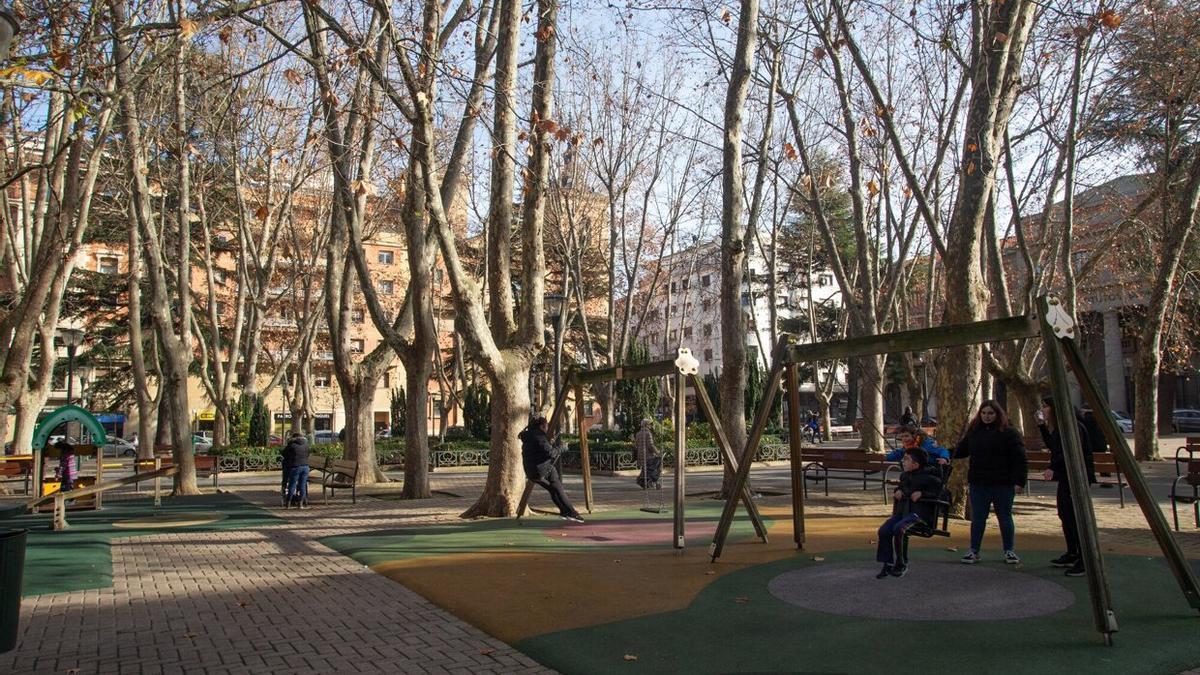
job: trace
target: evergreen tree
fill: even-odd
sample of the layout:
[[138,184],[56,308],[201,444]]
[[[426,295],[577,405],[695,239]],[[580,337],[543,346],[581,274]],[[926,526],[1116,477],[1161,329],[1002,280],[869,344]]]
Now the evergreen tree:
[[463,412],[466,429],[471,436],[478,439],[488,439],[490,435],[490,403],[489,392],[483,385],[477,383],[468,385],[464,393],[463,400]]
[[[615,383],[616,410],[619,416],[618,422],[623,432],[631,437],[638,430],[641,420],[645,418],[653,419],[655,413],[659,406],[661,398],[660,386],[657,378],[644,378],[632,380],[622,380]],[[639,343],[634,343],[630,350],[626,364],[631,365],[650,362],[649,353],[646,347]]]
[[406,393],[404,387],[402,387],[392,389],[390,406],[391,410],[392,426],[391,432],[393,437],[403,437],[406,429]]

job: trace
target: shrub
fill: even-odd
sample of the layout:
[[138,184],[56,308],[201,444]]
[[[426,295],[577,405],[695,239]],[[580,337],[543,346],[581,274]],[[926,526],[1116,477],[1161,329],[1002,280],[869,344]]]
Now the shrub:
[[448,442],[469,440],[478,439],[467,427],[459,426],[453,426],[446,429],[444,436],[444,441]]
[[465,390],[463,396],[463,413],[465,426],[471,437],[478,439],[487,439],[490,435],[490,400],[488,391],[483,385],[475,383],[468,386]]

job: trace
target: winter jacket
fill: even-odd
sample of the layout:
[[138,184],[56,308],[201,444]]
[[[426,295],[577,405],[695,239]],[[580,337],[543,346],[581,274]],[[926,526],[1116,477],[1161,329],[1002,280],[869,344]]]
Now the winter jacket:
[[1027,477],[1027,458],[1022,436],[1014,427],[999,429],[996,424],[988,425],[981,424],[965,435],[955,448],[954,458],[970,458],[967,480],[969,484],[985,486],[1020,486],[1025,484]]
[[551,445],[546,433],[536,427],[528,427],[518,435],[522,443],[522,455],[523,467],[527,477],[533,477],[541,474],[540,467],[557,459],[559,451]]
[[902,500],[893,500],[893,514],[916,513],[928,524],[934,524],[936,517],[936,505],[925,501],[911,502],[911,495],[915,492],[921,492],[921,500],[931,499],[935,500],[941,498],[942,484],[940,473],[936,467],[926,466],[911,472],[903,472],[900,477],[898,488],[903,496]]
[[310,449],[306,438],[302,437],[293,437],[286,444],[282,452],[283,464],[290,467],[307,466],[309,462]]
[[[935,463],[938,458],[950,460],[950,452],[945,448],[939,445],[932,438],[925,438],[919,446],[926,451],[931,464]],[[899,447],[889,452],[884,458],[888,461],[898,461],[903,457],[906,447]]]
[[[1051,451],[1050,468],[1053,473],[1052,480],[1057,481],[1067,481],[1067,469],[1061,435],[1057,429],[1052,431],[1044,424],[1039,424],[1039,430],[1046,447]],[[1080,443],[1083,450],[1087,474],[1089,483],[1096,483],[1093,452],[1086,427],[1081,423],[1077,423]]]

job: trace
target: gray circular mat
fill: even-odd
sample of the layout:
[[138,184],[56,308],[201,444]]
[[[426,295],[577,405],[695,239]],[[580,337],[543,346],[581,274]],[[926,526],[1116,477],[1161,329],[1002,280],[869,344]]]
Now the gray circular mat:
[[[1001,566],[916,561],[903,578],[875,579],[881,564],[867,561],[819,563],[778,575],[769,582],[768,591],[780,600],[800,607],[838,615],[883,619],[924,620],[984,620],[1028,618],[1058,612],[1074,604],[1074,594],[1057,583]],[[1085,579],[1069,579],[1085,586]]]

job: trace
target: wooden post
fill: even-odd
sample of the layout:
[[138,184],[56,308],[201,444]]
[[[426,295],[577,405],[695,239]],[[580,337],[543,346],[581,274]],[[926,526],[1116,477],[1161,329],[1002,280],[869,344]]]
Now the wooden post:
[[803,550],[805,541],[805,521],[804,482],[802,458],[801,425],[799,411],[799,380],[797,364],[789,363],[786,368],[787,386],[787,395],[792,501],[793,537],[797,550]]
[[685,546],[685,506],[684,499],[685,495],[686,439],[686,376],[681,372],[677,372],[675,376],[676,394],[674,420],[676,463],[674,479],[674,544],[674,548],[681,551]]
[[55,531],[62,531],[68,528],[65,513],[65,500],[60,486],[60,489],[54,498],[52,529]]
[[1085,366],[1082,354],[1074,340],[1063,340],[1062,344],[1068,364],[1074,373],[1084,396],[1095,413],[1100,426],[1107,438],[1116,460],[1167,562],[1190,606],[1195,609],[1200,609],[1200,586],[1183,552],[1174,536],[1126,439],[1116,423],[1102,391],[1091,377]]
[[[96,455],[97,469],[95,483],[99,484],[103,482],[103,446],[96,446]],[[94,508],[99,511],[102,507],[102,500],[103,492],[97,492],[94,498]]]
[[[708,420],[713,431],[716,443],[724,461],[729,467],[730,471],[736,472],[738,464],[714,407],[703,386],[703,382],[698,374],[692,374],[691,379],[696,396],[698,406]],[[768,542],[767,529],[753,501],[749,485],[745,485],[739,493],[754,527],[757,535],[764,544]]]
[[715,562],[720,555],[731,527],[739,492],[746,487],[751,465],[769,417],[771,408],[777,395],[782,375],[782,367],[785,351],[780,347],[787,346],[786,338],[781,338],[779,346],[775,349],[772,368],[765,393],[745,448],[735,473],[734,492],[728,496],[710,550],[711,560]]
[[1090,493],[1085,461],[1077,426],[1074,422],[1074,408],[1070,398],[1062,349],[1054,329],[1072,325],[1073,318],[1067,315],[1056,297],[1044,296],[1038,302],[1038,311],[1056,413],[1056,428],[1060,435],[1080,542],[1081,554],[1088,581],[1094,625],[1103,636],[1106,644],[1112,645],[1112,634],[1118,630],[1098,539],[1095,515]]
[[590,460],[588,448],[587,433],[585,426],[582,403],[583,399],[583,386],[578,382],[575,386],[576,400],[576,411],[580,440],[581,469],[583,474],[583,480],[585,507],[589,514],[593,512],[593,499]]
[[154,504],[155,508],[161,507],[161,476],[159,473],[161,469],[161,458],[157,456],[154,459],[154,468],[155,472],[154,485]]
[[[43,448],[37,448],[33,450],[33,456],[31,470],[31,479],[33,483],[33,489],[35,498],[40,498],[44,496],[43,479],[44,481],[43,452]],[[35,513],[39,512],[39,507],[34,507],[31,511]]]

